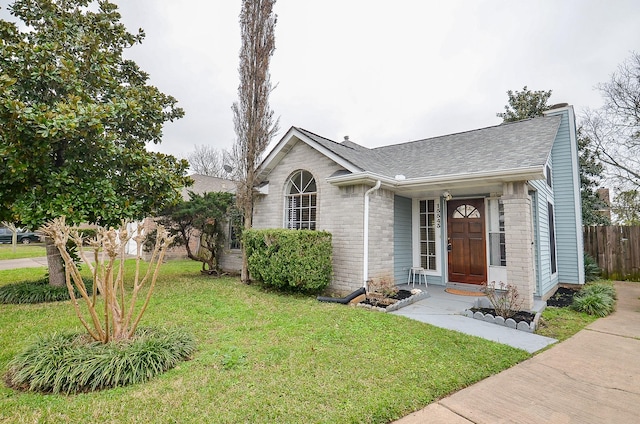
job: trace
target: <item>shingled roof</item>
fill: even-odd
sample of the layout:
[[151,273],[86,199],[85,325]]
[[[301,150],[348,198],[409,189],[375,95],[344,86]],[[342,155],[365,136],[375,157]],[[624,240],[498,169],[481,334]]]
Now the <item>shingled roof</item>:
[[408,178],[416,178],[513,170],[537,166],[543,167],[548,159],[562,118],[558,115],[541,117],[448,135],[370,149],[349,141],[338,143],[301,128],[295,128],[313,141],[329,150],[362,171],[390,177],[401,174]]

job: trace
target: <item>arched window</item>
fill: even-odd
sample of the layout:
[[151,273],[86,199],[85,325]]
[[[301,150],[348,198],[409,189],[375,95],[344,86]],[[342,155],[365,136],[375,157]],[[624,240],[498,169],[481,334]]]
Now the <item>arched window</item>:
[[454,218],[481,218],[480,213],[473,205],[464,204],[457,207],[452,216]]
[[317,186],[312,174],[307,171],[301,170],[294,173],[289,179],[286,188],[286,200],[285,223],[286,228],[291,229],[307,229],[316,230],[316,224]]

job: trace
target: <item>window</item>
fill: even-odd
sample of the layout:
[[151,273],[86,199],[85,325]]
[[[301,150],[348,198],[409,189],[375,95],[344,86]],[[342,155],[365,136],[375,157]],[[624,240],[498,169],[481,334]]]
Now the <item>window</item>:
[[502,200],[492,199],[489,205],[489,216],[490,222],[489,239],[490,261],[490,265],[495,266],[507,266],[506,257],[505,227],[504,208]]
[[546,182],[548,187],[551,188],[552,188],[552,173],[551,169],[549,165],[546,165]]
[[285,223],[286,228],[291,229],[307,229],[316,230],[317,189],[315,180],[309,172],[302,170],[293,174],[289,179],[286,190],[286,200]]
[[554,211],[553,205],[548,201],[548,210],[549,232],[550,251],[551,269],[552,274],[557,272],[557,264],[556,251],[555,234]]
[[229,249],[234,250],[240,249],[241,247],[240,237],[239,237],[241,229],[240,227],[242,224],[241,220],[231,219],[229,222]]
[[439,204],[434,200],[421,200],[419,214],[420,248],[420,263],[422,268],[433,271],[437,270],[436,240],[437,228],[439,227],[440,215]]
[[480,213],[474,206],[465,204],[457,207],[452,216],[454,218],[481,218]]

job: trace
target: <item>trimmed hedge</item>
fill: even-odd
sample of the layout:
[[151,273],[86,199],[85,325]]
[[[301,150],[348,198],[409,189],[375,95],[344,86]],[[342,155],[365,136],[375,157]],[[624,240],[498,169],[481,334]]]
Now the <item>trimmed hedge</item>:
[[251,229],[243,232],[243,241],[247,254],[249,271],[252,277],[267,286],[285,290],[313,293],[320,292],[330,284],[332,276],[332,253],[331,234],[324,231],[302,230],[270,229],[259,230]]

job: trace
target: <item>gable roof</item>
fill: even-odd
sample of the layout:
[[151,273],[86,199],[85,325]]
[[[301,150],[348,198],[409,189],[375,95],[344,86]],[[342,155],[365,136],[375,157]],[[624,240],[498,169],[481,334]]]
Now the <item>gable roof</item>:
[[226,179],[199,174],[193,174],[189,176],[194,182],[192,186],[182,188],[182,196],[185,201],[189,199],[189,191],[198,194],[216,192],[224,192],[235,193],[236,189],[236,185],[234,181]]
[[259,177],[264,180],[288,150],[286,146],[297,141],[302,141],[325,154],[344,167],[346,171],[341,178],[350,179],[358,175],[372,175],[392,179],[397,175],[402,175],[408,180],[450,176],[504,174],[525,170],[539,170],[540,174],[549,157],[561,120],[561,115],[540,117],[453,134],[370,149],[349,141],[339,143],[313,133],[302,128],[292,127],[260,166]]

